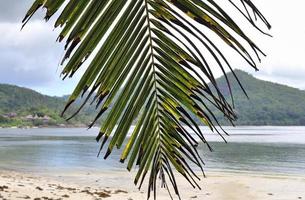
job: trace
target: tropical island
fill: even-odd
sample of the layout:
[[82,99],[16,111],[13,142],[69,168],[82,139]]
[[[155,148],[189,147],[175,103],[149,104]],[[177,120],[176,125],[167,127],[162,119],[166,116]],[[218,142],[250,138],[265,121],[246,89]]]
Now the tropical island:
[[[255,125],[259,126],[268,125],[278,126],[305,125],[305,91],[283,85],[270,82],[258,79],[243,71],[239,70],[235,70],[236,75],[238,76],[249,96],[249,100],[245,95],[231,73],[227,75],[231,83],[234,99],[235,109],[238,114],[238,119],[235,124],[248,126]],[[67,121],[59,115],[63,109],[68,98],[68,95],[60,97],[53,97],[41,94],[33,90],[16,86],[4,84],[0,84],[0,127],[18,127],[22,128],[37,127],[85,127],[91,122],[96,114],[94,108],[88,105],[77,115],[72,119]],[[230,94],[224,77],[221,77],[216,80],[225,97],[230,101]],[[222,125],[230,125],[215,108],[216,117]],[[73,113],[83,100],[78,98],[75,105],[70,110],[66,116]]]
[[[244,200],[305,199],[305,125],[305,95],[303,51],[305,41],[302,30],[298,28],[304,18],[304,2],[299,1],[291,4],[280,4],[275,1],[256,2],[249,0],[231,1],[169,0],[91,1],[41,0],[23,1],[14,0],[0,2],[0,57],[0,200],[8,199],[13,200],[25,199],[44,200],[82,199],[137,200],[149,199],[160,200],[175,199]],[[263,70],[257,76],[233,68],[247,65],[253,70]],[[302,90],[258,79],[262,73],[267,80],[277,80]],[[54,76],[59,74],[63,80],[73,77],[72,85],[60,83]],[[50,23],[41,22],[42,17]],[[54,45],[56,38],[60,45]],[[220,72],[225,76],[218,78]],[[238,125],[233,128],[226,125]],[[32,88],[39,88],[39,93]]]

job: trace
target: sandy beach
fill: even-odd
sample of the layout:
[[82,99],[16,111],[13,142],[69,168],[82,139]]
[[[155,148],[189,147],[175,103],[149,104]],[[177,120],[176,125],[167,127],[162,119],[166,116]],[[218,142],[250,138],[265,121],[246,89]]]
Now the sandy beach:
[[[116,172],[94,173],[89,173],[49,174],[42,174],[24,173],[9,171],[0,171],[0,200],[26,199],[43,200],[67,199],[84,200],[98,199],[119,200],[139,200],[146,199],[146,185],[139,191],[132,183],[134,173]],[[261,175],[241,173],[207,172],[207,178],[202,179],[200,183],[202,190],[193,190],[180,176],[178,179],[182,199],[230,200],[282,200],[305,199],[305,177],[290,176],[282,175]],[[167,192],[163,189],[159,189],[158,194],[158,200],[164,200],[170,199]]]

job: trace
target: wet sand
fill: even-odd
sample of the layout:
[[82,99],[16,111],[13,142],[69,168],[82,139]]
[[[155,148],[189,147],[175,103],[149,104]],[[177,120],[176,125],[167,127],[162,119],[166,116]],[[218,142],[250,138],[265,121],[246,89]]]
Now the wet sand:
[[[25,173],[0,170],[0,200],[18,200],[22,199],[43,200],[63,200],[67,199],[80,200],[102,199],[113,200],[139,200],[146,199],[146,184],[140,191],[133,184],[133,179],[134,173],[122,172],[111,172],[97,173],[89,172],[83,173],[77,172],[50,174]],[[181,177],[177,176],[177,181],[179,185],[181,195],[181,199],[186,200],[202,199],[213,200],[282,200],[305,199],[305,176],[285,175],[264,175],[241,173],[207,172],[207,178],[203,178],[199,183],[203,190],[195,190]],[[165,200],[170,199],[166,190],[160,188],[158,191],[158,200]]]

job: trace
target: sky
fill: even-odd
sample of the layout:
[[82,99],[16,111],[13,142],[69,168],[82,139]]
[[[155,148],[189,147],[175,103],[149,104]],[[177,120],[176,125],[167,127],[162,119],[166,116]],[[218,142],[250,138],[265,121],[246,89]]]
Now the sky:
[[[71,93],[75,85],[79,79],[79,72],[73,79],[61,80],[60,73],[62,68],[59,64],[64,52],[62,44],[55,42],[60,29],[53,30],[53,20],[46,23],[43,19],[44,10],[40,10],[21,32],[20,30],[22,18],[34,0],[0,0],[0,83],[5,83],[28,87],[47,95],[58,96]],[[268,56],[262,58],[262,62],[258,64],[259,72],[255,72],[252,68],[248,66],[240,59],[232,54],[228,53],[231,64],[235,68],[244,70],[252,74],[258,78],[287,85],[301,89],[305,89],[305,26],[303,26],[305,17],[303,10],[305,7],[305,2],[301,0],[292,0],[286,3],[276,0],[253,0],[268,19],[272,26],[271,32],[272,38],[262,35],[252,29],[248,29],[245,23],[245,32],[252,36],[257,44]],[[216,71],[216,76],[222,75]]]

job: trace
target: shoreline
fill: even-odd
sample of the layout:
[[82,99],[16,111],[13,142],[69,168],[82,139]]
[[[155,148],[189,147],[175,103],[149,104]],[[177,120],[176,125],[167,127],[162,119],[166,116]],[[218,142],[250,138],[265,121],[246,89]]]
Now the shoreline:
[[[117,199],[136,200],[146,199],[147,185],[145,184],[140,191],[137,188],[133,183],[135,172],[119,171],[109,171],[94,173],[77,172],[50,174],[41,174],[33,172],[19,172],[8,170],[0,170],[0,199],[33,199],[37,200],[50,199],[89,199],[106,199],[113,200]],[[268,200],[283,199],[287,200],[294,199],[305,199],[305,177],[296,175],[262,174],[240,172],[232,172],[206,171],[206,179],[201,175],[198,176],[203,179],[198,182],[203,190],[193,189],[181,176],[176,175],[177,181],[182,199],[186,199],[231,200],[242,200],[246,199],[251,200]],[[158,200],[165,200],[170,199],[167,192],[163,189],[157,189]]]

